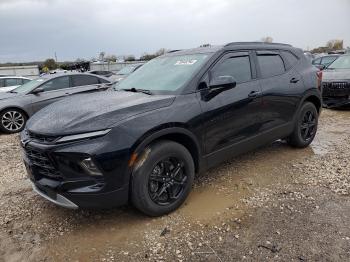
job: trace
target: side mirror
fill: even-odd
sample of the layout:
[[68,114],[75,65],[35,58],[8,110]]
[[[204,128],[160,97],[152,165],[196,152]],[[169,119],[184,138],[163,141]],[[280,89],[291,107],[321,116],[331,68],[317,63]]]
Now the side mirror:
[[213,78],[210,82],[209,80],[209,89],[205,90],[202,94],[202,99],[203,97],[204,101],[208,101],[215,97],[216,96],[225,91],[231,89],[235,87],[237,83],[235,79],[231,76],[221,76]]
[[44,89],[41,87],[37,87],[39,88],[34,89],[31,93],[36,95],[37,94],[44,92]]
[[231,76],[218,76],[211,80],[209,86],[210,89],[223,89],[227,90],[235,87],[237,83],[235,79]]

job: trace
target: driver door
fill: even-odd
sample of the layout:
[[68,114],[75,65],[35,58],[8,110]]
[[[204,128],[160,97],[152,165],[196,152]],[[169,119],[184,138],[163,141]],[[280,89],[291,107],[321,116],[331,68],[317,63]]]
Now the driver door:
[[[236,152],[237,146],[240,147],[242,143],[258,135],[262,124],[260,112],[262,107],[261,90],[258,80],[256,78],[256,72],[252,57],[249,52],[233,52],[225,55],[219,60],[209,72],[207,76],[207,84],[208,88],[201,90],[201,99],[200,103],[205,115],[203,120],[206,136],[205,138],[206,144],[205,152],[209,157],[208,162],[209,166],[214,165]],[[207,93],[210,92],[210,81],[221,76],[232,76],[236,81],[236,87],[222,92],[208,100],[205,98]]]

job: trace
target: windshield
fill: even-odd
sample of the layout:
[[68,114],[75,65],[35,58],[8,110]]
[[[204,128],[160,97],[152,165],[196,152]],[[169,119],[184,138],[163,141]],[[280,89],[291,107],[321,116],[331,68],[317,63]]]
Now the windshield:
[[328,67],[328,69],[350,69],[350,56],[348,55],[346,56],[341,56],[337,59],[331,64]]
[[30,81],[22,85],[11,91],[11,92],[18,93],[27,93],[31,91],[35,88],[37,87],[45,81],[46,80],[42,78],[38,78]]
[[135,68],[135,66],[129,66],[125,67],[116,73],[119,75],[124,75],[131,74]]
[[191,77],[204,63],[207,60],[208,54],[194,54],[190,55],[168,56],[156,58],[145,64],[139,69],[122,81],[114,85],[115,90],[128,89],[132,89],[130,88],[149,90],[153,93],[174,93],[184,85]]

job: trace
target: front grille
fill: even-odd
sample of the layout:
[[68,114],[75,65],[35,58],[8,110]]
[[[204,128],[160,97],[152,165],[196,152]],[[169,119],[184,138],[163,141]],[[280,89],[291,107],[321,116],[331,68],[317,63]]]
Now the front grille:
[[338,97],[343,96],[345,97],[350,95],[350,81],[348,82],[343,81],[341,82],[323,82],[323,95],[324,97],[333,96]]
[[58,180],[60,180],[62,177],[60,173],[54,166],[49,158],[46,154],[29,147],[25,149],[25,153],[29,160],[30,160],[31,164],[35,166],[35,171],[40,175],[45,177],[52,178]]
[[324,82],[323,85],[324,88],[326,88],[330,89],[335,90],[350,89],[350,82]]
[[29,131],[26,131],[29,138],[32,140],[43,143],[47,144],[49,143],[53,143],[60,137],[54,136],[46,136],[38,134],[33,133]]

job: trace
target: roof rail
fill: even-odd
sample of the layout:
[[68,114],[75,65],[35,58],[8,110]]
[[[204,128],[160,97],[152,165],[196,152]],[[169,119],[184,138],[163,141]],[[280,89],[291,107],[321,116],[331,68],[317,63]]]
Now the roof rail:
[[176,50],[171,50],[166,53],[171,53],[179,51],[181,51],[181,49],[174,49]]
[[275,43],[259,42],[233,42],[226,44],[225,47],[229,46],[240,45],[244,45],[248,44],[255,45],[255,44],[260,45],[258,44],[264,45],[262,44],[271,45],[278,45],[287,46],[291,47],[293,45],[280,43]]

